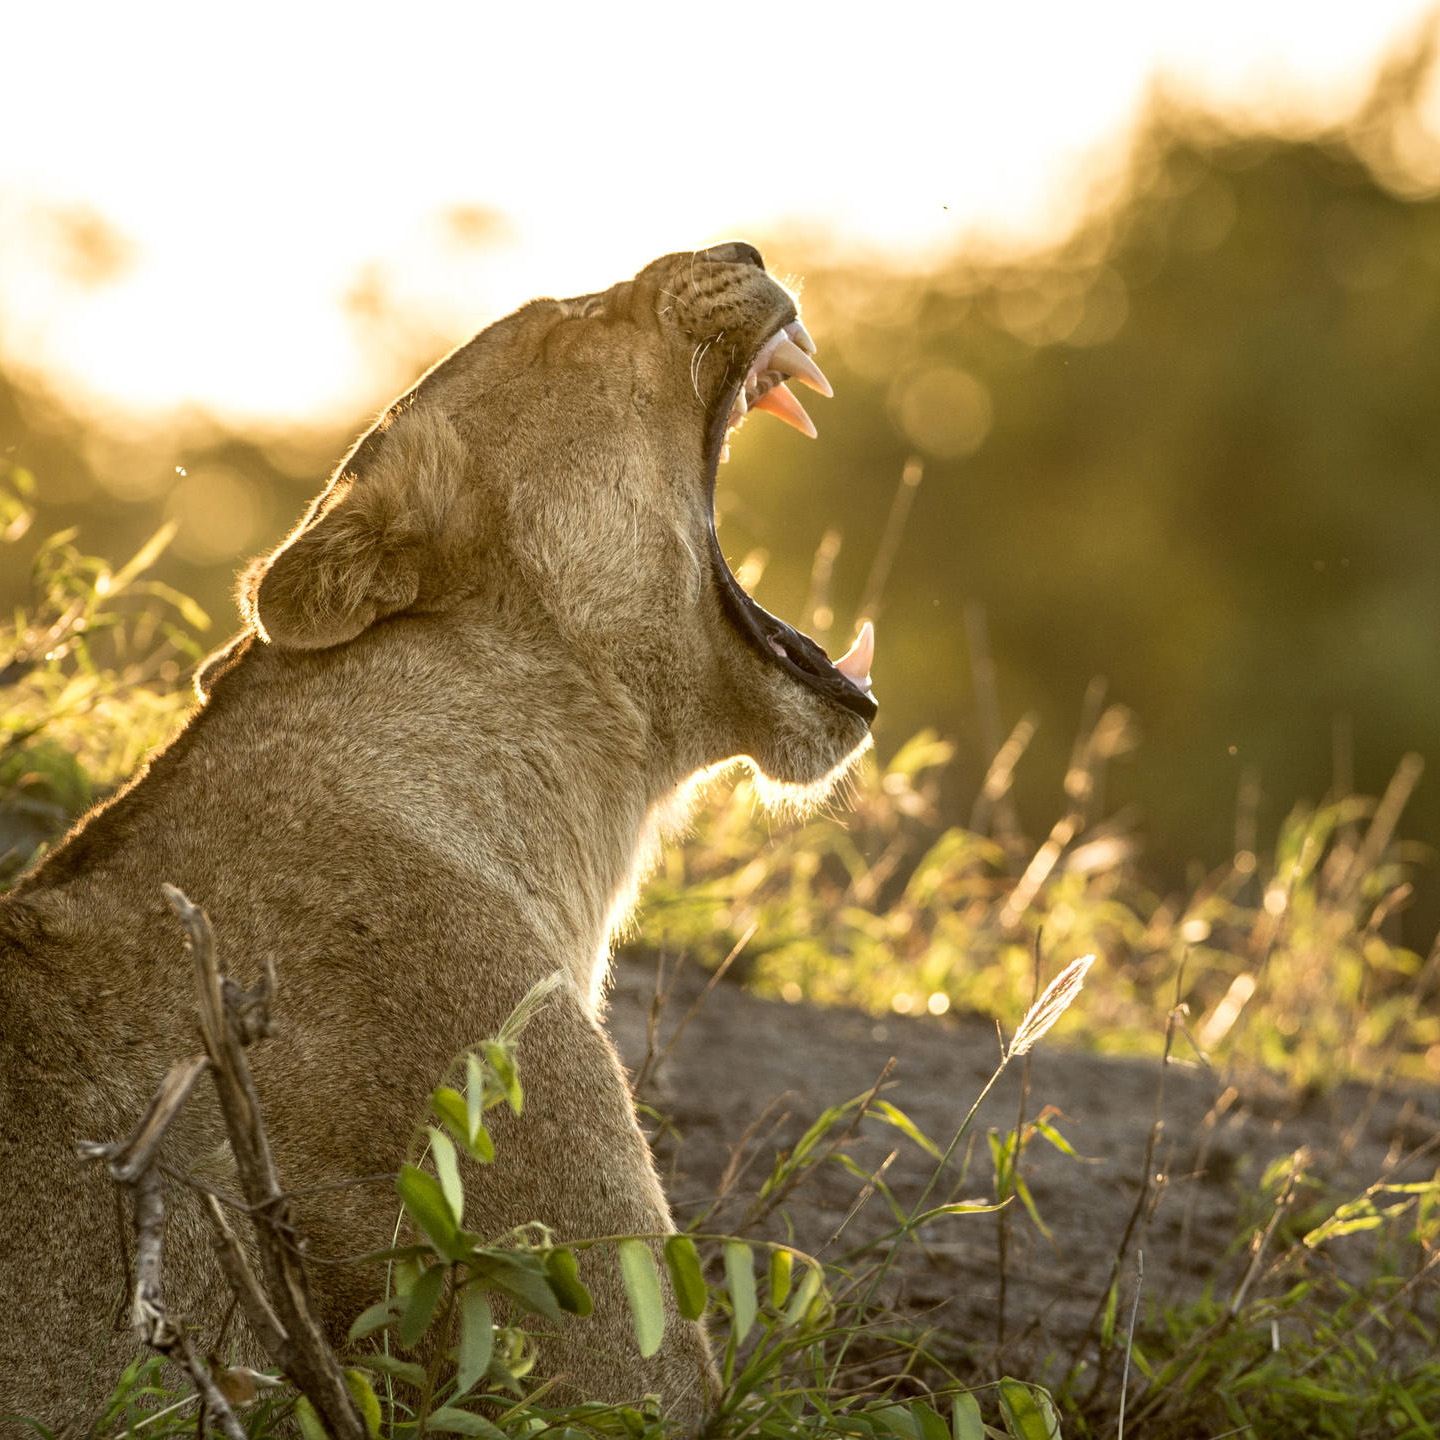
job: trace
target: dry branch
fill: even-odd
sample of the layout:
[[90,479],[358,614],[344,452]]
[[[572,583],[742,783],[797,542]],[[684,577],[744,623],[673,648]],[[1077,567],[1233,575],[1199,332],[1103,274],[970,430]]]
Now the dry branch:
[[164,894],[182,923],[195,966],[204,1054],[173,1065],[131,1136],[115,1144],[82,1144],[81,1154],[106,1161],[112,1178],[131,1192],[136,1238],[135,1279],[132,1322],[141,1341],[184,1366],[202,1399],[201,1434],[208,1415],[230,1440],[243,1440],[244,1432],[182,1326],[166,1312],[161,1284],[165,1209],[158,1157],[168,1127],[186,1103],[202,1072],[214,1080],[260,1260],[263,1282],[255,1276],[241,1244],[213,1195],[206,1195],[206,1212],[216,1232],[216,1257],[255,1336],[272,1361],[311,1402],[326,1429],[337,1440],[368,1440],[368,1430],[316,1317],[286,1194],[281,1188],[263,1125],[259,1101],[243,1048],[273,1032],[268,1009],[275,982],[270,969],[256,991],[247,991],[219,972],[209,919],[176,887],[164,885]]

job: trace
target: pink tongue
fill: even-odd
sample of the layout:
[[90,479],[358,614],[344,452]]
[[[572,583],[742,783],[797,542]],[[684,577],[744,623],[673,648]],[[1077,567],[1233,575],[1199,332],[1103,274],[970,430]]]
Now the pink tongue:
[[835,663],[837,669],[849,679],[863,689],[870,688],[870,674],[874,652],[874,628],[869,620],[863,623],[851,649]]

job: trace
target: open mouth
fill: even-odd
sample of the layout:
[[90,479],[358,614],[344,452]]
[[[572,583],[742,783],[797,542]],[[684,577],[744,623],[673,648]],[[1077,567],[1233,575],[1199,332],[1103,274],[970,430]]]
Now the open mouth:
[[828,397],[834,392],[812,357],[816,347],[797,317],[777,328],[754,355],[744,373],[724,389],[721,408],[712,420],[707,446],[712,500],[709,536],[713,561],[727,609],[740,630],[763,656],[802,683],[870,723],[879,709],[871,691],[870,672],[874,648],[873,626],[866,620],[849,652],[833,662],[819,644],[760,607],[742,587],[725,560],[715,528],[713,498],[718,465],[728,458],[728,437],[753,410],[765,411],[813,438],[817,432],[806,411],[784,382],[791,377]]

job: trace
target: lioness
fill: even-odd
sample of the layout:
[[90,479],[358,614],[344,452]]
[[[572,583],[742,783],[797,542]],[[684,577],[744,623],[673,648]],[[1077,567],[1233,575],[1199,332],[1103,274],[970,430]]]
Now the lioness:
[[[210,913],[225,968],[250,985],[268,959],[279,973],[278,1033],[251,1053],[279,1173],[297,1191],[395,1171],[430,1090],[454,1053],[493,1031],[535,980],[562,969],[566,976],[520,1042],[525,1112],[498,1127],[496,1163],[470,1174],[467,1225],[495,1237],[537,1218],[568,1238],[668,1231],[672,1222],[614,1050],[598,1023],[611,935],[660,820],[697,772],[741,756],[778,786],[823,789],[863,747],[876,706],[869,692],[870,630],[840,662],[750,600],[728,568],[715,534],[712,487],[730,428],[756,407],[814,431],[783,380],[791,375],[829,393],[792,300],[748,244],[666,256],[602,294],[526,304],[439,363],[357,443],[290,538],[240,582],[246,630],[202,670],[203,702],[173,742],[18,885],[0,907],[0,1408],[66,1426],[89,1413],[128,1355],[125,1223],[104,1170],[77,1160],[76,1143],[126,1134],[172,1062],[197,1050],[192,974],[160,883],[173,882]],[[660,1353],[641,1361],[613,1254],[596,1249],[582,1268],[597,1314],[541,1341],[539,1372],[564,1377],[562,1397],[622,1400],[658,1392],[671,1415],[694,1420],[706,1407],[711,1373],[703,1329],[671,1312]],[[169,1303],[211,1343],[227,1303],[199,1208],[175,1185],[165,1254]],[[385,1182],[330,1189],[299,1202],[312,1255],[334,1259],[390,1243],[398,1208]],[[167,1163],[225,1188],[228,1159],[216,1106],[199,1091],[167,1144]],[[381,1269],[318,1263],[311,1270],[324,1321],[336,1336],[379,1292]]]

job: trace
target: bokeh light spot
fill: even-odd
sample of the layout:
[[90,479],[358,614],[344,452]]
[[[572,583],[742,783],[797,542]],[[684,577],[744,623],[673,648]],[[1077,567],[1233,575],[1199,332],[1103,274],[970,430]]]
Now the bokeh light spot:
[[240,556],[255,543],[262,520],[261,506],[253,485],[241,473],[229,467],[216,465],[199,468],[180,479],[170,493],[166,505],[166,516],[180,522],[173,547],[178,556],[197,564],[207,564]]
[[966,371],[950,366],[937,366],[900,379],[892,392],[892,410],[905,435],[914,445],[933,456],[946,459],[966,456],[978,449],[991,429],[993,414],[990,393],[982,383]]

